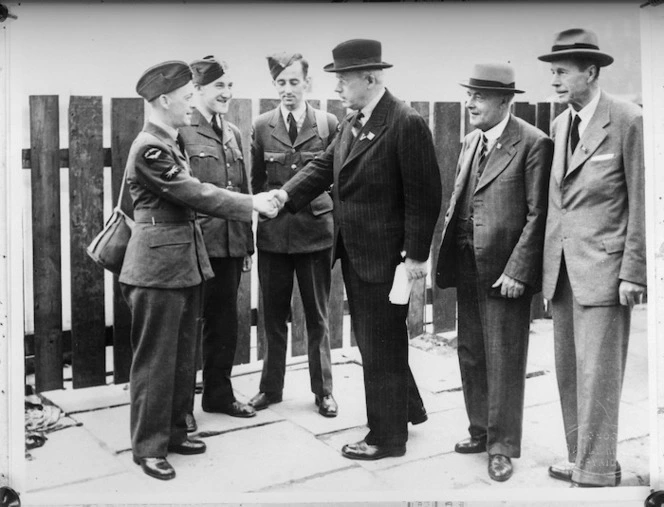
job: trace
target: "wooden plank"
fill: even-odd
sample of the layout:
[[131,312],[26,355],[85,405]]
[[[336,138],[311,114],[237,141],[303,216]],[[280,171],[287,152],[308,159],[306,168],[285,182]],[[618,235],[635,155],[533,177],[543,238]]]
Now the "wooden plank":
[[513,104],[514,106],[514,115],[526,121],[532,125],[536,125],[536,105],[524,102],[517,102]]
[[307,102],[314,108],[319,109],[321,108],[321,104],[320,100],[316,99],[307,100]]
[[257,325],[257,359],[259,360],[264,359],[267,349],[267,341],[265,327],[263,294],[259,284],[258,310],[257,313],[258,318]]
[[35,350],[35,384],[37,392],[63,388],[62,352],[61,244],[60,215],[59,114],[58,96],[29,96],[30,118],[32,218],[34,316]]
[[[69,168],[69,150],[65,148],[59,150],[59,168]],[[22,169],[31,169],[31,149],[22,149]],[[106,167],[111,166],[112,157],[110,148],[103,148],[104,166]]]
[[541,130],[548,135],[550,134],[551,112],[552,108],[551,103],[545,102],[541,102],[536,104],[536,119],[535,126]]
[[[243,272],[238,290],[237,306],[238,316],[238,326],[237,343],[234,364],[244,364],[250,362],[252,313],[251,304],[251,272]],[[229,110],[225,118],[239,128],[241,135],[243,156],[245,161],[245,173],[248,182],[250,177],[250,154],[251,138],[252,108],[251,99],[233,99],[230,103]]]
[[[139,98],[112,98],[111,103],[111,142],[112,162],[111,166],[112,192],[111,198],[114,207],[117,203],[130,147],[133,141],[144,125],[144,101]],[[113,275],[113,337],[114,383],[128,382],[132,358],[131,341],[130,343],[131,314],[129,308],[121,293],[118,281],[118,276]],[[122,209],[133,217],[133,208],[128,190],[125,186],[123,198]]]
[[259,114],[262,114],[273,109],[274,109],[280,105],[280,99],[259,99]]
[[335,99],[327,100],[327,111],[332,114],[336,116],[339,122],[343,120],[347,114],[347,111],[340,100]]
[[441,210],[435,230],[432,245],[432,265],[433,303],[432,308],[434,333],[449,331],[456,329],[456,289],[439,289],[435,282],[435,274],[438,257],[438,251],[440,244],[444,222],[444,217],[450,202],[450,198],[453,191],[456,168],[461,146],[460,139],[462,104],[455,102],[435,102],[433,110],[433,132],[437,158],[441,173],[442,193]]
[[330,340],[330,347],[333,349],[343,347],[343,330],[344,308],[344,301],[345,295],[344,288],[344,284],[341,266],[341,261],[334,263],[331,275],[331,287],[330,292],[328,313]]
[[80,388],[105,384],[105,328],[104,305],[104,271],[90,259],[85,250],[103,226],[103,136],[102,97],[71,96],[69,106],[69,146],[70,244],[72,363],[73,388]]

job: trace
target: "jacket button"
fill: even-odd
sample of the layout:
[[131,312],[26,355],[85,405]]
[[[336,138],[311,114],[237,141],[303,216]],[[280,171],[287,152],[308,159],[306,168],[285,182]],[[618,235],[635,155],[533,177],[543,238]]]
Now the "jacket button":
[[291,150],[291,153],[295,153],[296,151],[293,147]]
[[271,157],[269,160],[271,162],[275,161],[273,160],[275,159]]
[[199,157],[203,157],[205,155],[204,152],[201,152],[199,155]]
[[292,164],[291,167],[291,169],[296,169],[297,167],[297,165],[296,164]]

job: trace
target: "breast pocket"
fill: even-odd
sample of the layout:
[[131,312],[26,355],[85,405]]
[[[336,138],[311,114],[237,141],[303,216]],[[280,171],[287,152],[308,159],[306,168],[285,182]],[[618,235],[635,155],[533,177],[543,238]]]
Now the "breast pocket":
[[267,185],[273,187],[283,185],[290,177],[290,168],[286,164],[286,153],[270,152],[264,152],[264,162],[266,167],[267,177]]
[[215,145],[202,145],[191,145],[187,147],[187,152],[189,156],[190,165],[194,176],[203,181],[213,183],[219,185],[223,183],[223,175],[220,169],[221,159],[219,148]]

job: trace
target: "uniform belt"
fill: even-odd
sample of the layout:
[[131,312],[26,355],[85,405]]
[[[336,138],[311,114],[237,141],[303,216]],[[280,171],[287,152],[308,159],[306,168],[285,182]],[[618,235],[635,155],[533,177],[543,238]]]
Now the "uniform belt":
[[134,211],[134,221],[138,223],[181,223],[195,220],[196,216],[195,212],[188,210],[184,210],[181,212],[177,212],[168,210],[152,209],[139,209]]

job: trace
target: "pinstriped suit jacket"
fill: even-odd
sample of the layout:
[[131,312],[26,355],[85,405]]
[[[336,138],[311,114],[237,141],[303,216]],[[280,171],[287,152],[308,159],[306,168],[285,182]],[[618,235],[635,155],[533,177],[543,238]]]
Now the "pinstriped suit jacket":
[[288,205],[291,210],[299,210],[333,182],[335,249],[340,234],[354,269],[364,281],[373,283],[390,282],[394,275],[394,269],[400,261],[400,252],[405,251],[407,257],[420,261],[428,259],[433,232],[440,208],[441,194],[441,182],[431,133],[425,121],[416,111],[386,91],[353,144],[351,125],[354,115],[350,115],[342,122],[340,132],[324,154],[310,163],[282,187],[290,197]]

